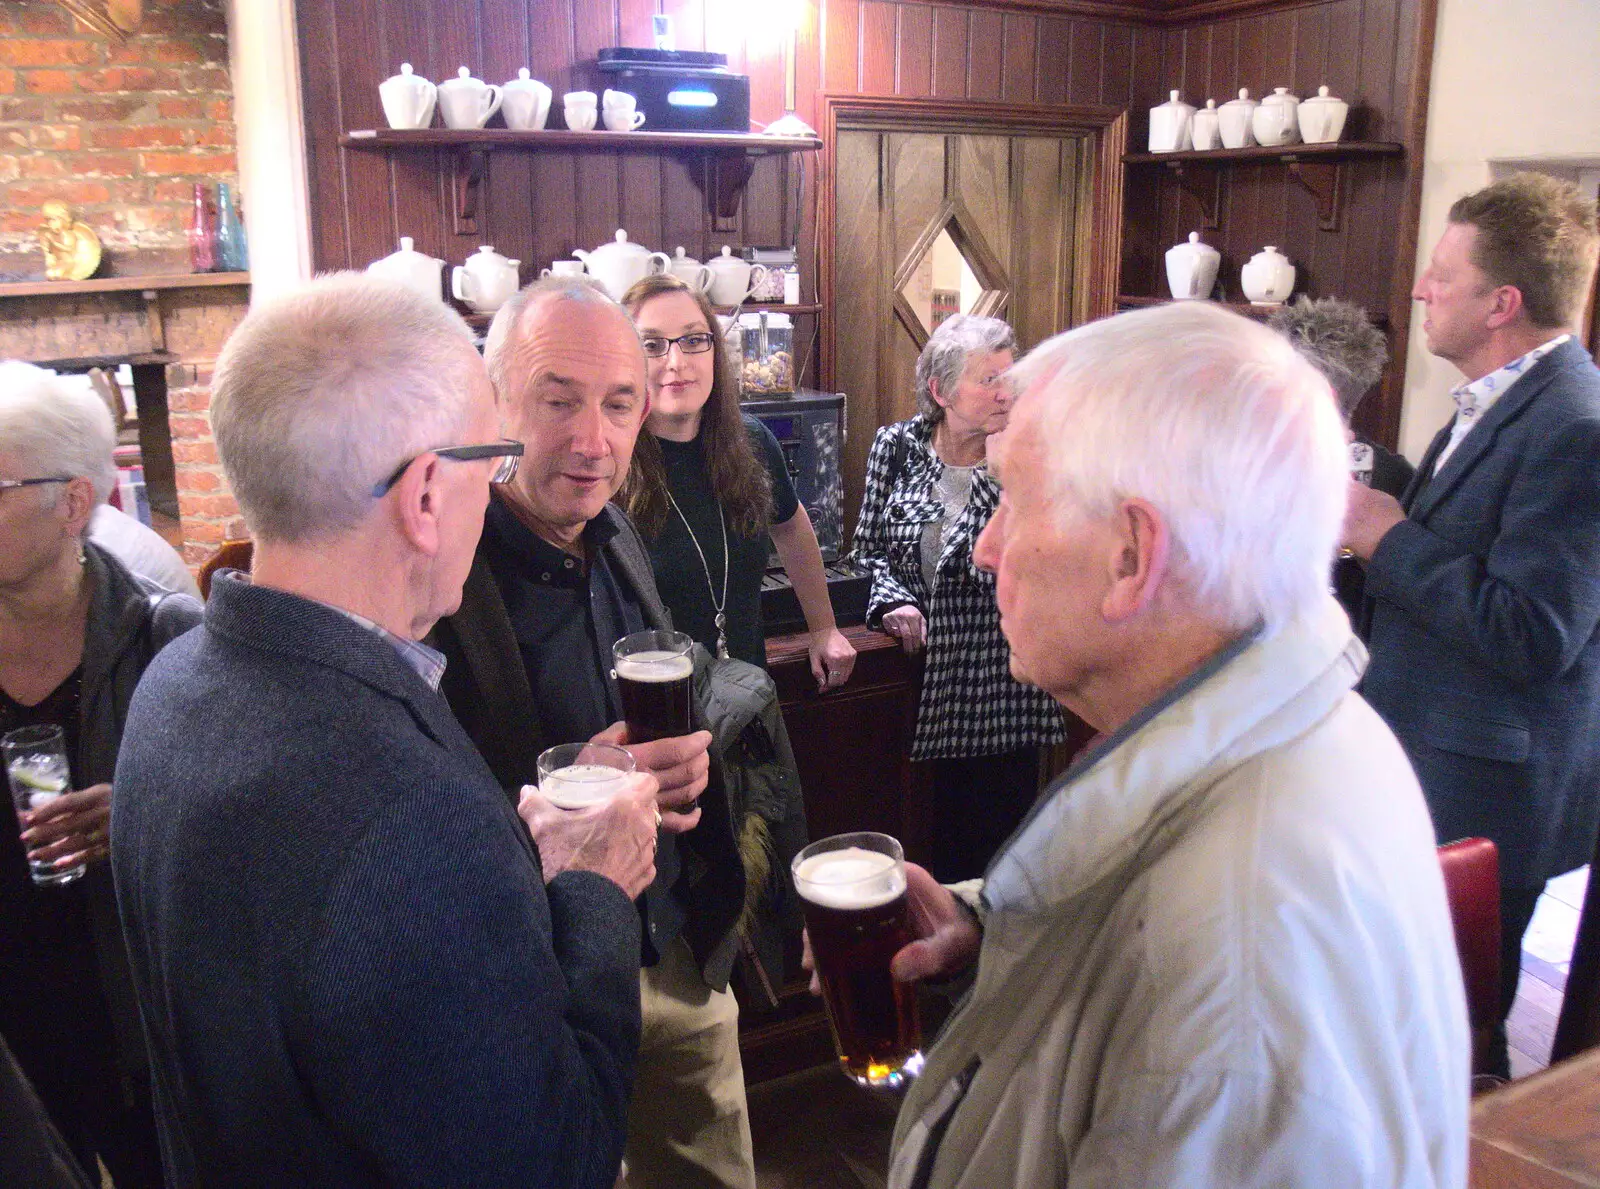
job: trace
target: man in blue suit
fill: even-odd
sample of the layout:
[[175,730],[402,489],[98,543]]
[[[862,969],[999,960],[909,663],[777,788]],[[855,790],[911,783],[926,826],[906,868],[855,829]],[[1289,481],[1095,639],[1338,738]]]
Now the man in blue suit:
[[1453,391],[1459,412],[1433,441],[1401,500],[1352,483],[1345,544],[1367,564],[1371,661],[1362,690],[1408,750],[1431,808],[1439,841],[1474,835],[1494,839],[1500,851],[1502,938],[1501,1025],[1485,1072],[1509,1075],[1503,1023],[1515,997],[1522,939],[1546,879],[1589,861],[1600,805],[1600,371],[1568,330],[1594,274],[1597,241],[1595,204],[1566,182],[1519,173],[1457,201],[1413,297],[1425,304],[1428,348],[1463,371],[1467,381]]

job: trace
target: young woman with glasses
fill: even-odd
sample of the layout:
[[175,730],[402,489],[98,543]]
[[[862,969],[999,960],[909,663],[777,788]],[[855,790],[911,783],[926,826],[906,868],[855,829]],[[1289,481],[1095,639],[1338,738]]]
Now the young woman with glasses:
[[815,532],[792,487],[781,450],[769,430],[741,412],[717,323],[707,299],[673,276],[655,274],[633,285],[622,299],[638,327],[646,353],[650,411],[634,455],[632,471],[619,497],[649,544],[660,593],[678,627],[711,649],[764,667],[766,656],[758,596],[772,542],[795,590],[807,622],[811,669],[821,691],[836,689],[850,677],[856,652],[836,627]]

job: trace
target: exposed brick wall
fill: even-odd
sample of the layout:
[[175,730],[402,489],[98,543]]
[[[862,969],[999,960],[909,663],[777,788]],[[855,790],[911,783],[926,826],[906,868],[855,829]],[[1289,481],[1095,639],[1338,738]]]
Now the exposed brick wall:
[[65,199],[100,236],[108,258],[101,274],[188,271],[186,238],[194,181],[238,183],[224,0],[146,0],[140,29],[120,44],[77,24],[63,9],[42,0],[2,0],[0,14],[0,280],[42,275],[43,260],[34,237],[41,204],[51,198]]
[[179,508],[182,523],[184,559],[193,569],[204,563],[224,540],[241,538],[246,534],[238,506],[227,487],[219,461],[209,418],[211,379],[209,368],[173,364],[167,371],[170,437],[176,467]]

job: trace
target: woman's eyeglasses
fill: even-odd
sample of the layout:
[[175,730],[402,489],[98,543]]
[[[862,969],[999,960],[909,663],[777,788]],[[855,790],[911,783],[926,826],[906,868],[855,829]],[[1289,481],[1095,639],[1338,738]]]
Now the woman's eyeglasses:
[[651,358],[658,358],[666,356],[674,344],[678,345],[683,354],[695,354],[704,353],[712,349],[715,337],[711,332],[695,332],[672,338],[653,336],[644,337],[641,341],[645,355]]
[[0,496],[7,490],[39,485],[58,483],[69,483],[73,481],[71,477],[56,476],[17,480],[0,480]]
[[[491,458],[499,460],[490,476],[490,483],[501,484],[510,482],[517,472],[519,460],[524,451],[523,443],[515,440],[503,439],[496,443],[439,448],[428,452],[441,458],[458,461],[470,461]],[[374,485],[372,492],[373,498],[383,498],[421,454],[406,460],[385,480]]]

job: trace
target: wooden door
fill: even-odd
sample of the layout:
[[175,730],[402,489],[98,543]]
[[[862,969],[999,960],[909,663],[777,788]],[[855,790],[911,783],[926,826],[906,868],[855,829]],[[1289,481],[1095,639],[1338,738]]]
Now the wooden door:
[[[1120,155],[1121,121],[1105,115],[1102,122],[1069,120],[1058,108],[1040,125],[973,122],[970,111],[929,113],[902,102],[896,110],[847,115],[837,121],[830,141],[831,247],[824,276],[828,348],[823,373],[848,396],[845,464],[846,520],[852,531],[875,429],[915,413],[914,368],[931,328],[926,277],[936,247],[947,258],[958,252],[966,273],[960,309],[1005,318],[1014,326],[1023,352],[1063,329],[1112,311],[1118,251],[1114,219],[1103,206],[1109,173],[1120,192],[1120,163],[1106,152],[1110,141]],[[940,307],[935,298],[931,322],[937,325]]]

